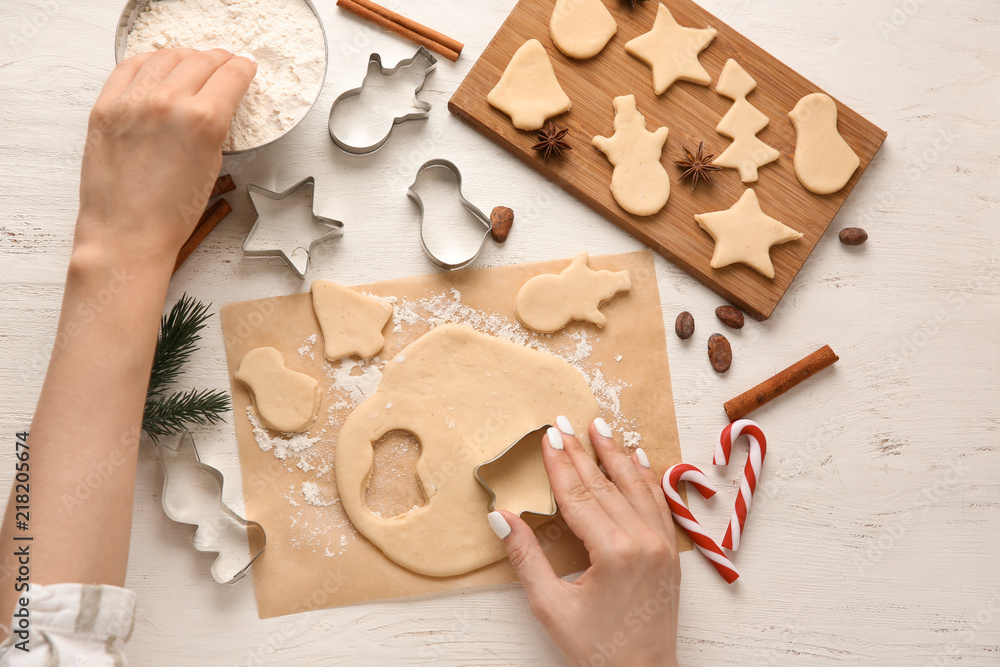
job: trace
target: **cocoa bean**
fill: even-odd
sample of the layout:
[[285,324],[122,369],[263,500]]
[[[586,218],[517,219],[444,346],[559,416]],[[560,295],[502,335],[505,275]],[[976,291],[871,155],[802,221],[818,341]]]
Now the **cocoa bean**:
[[839,238],[842,243],[846,245],[853,246],[864,244],[868,239],[868,233],[862,228],[853,227],[843,229],[839,234]]
[[718,307],[715,312],[719,320],[731,328],[736,329],[741,329],[744,325],[745,320],[742,312],[736,307],[726,305]]
[[708,355],[712,366],[715,371],[719,373],[724,373],[729,370],[732,362],[732,348],[727,338],[723,334],[716,333],[709,338],[708,345]]
[[675,333],[680,339],[687,340],[693,335],[695,327],[694,319],[691,313],[687,311],[682,311],[677,317],[675,323]]
[[496,206],[491,213],[491,228],[490,232],[493,238],[496,242],[501,244],[505,242],[511,230],[514,218],[514,213],[510,208],[503,206]]

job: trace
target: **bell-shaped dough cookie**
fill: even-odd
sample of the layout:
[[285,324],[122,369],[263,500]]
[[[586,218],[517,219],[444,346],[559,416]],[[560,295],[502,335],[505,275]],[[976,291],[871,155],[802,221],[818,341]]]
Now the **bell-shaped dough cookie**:
[[324,354],[327,359],[334,360],[351,355],[367,359],[378,353],[384,345],[385,340],[381,333],[392,314],[393,308],[391,304],[363,294],[344,286],[328,281],[317,280],[312,283],[311,290],[314,310],[322,331],[324,340]]
[[318,381],[308,375],[287,369],[281,353],[273,347],[260,347],[249,351],[242,358],[234,376],[250,390],[258,415],[265,426],[277,431],[292,433],[308,430],[314,420],[320,404],[320,394]]
[[717,31],[712,28],[700,29],[685,27],[678,24],[668,9],[661,3],[658,8],[653,27],[650,31],[627,42],[625,46],[627,51],[650,66],[652,73],[654,90],[658,95],[664,93],[676,80],[683,80],[702,85],[710,85],[711,78],[700,62],[698,56],[715,38]]
[[816,93],[802,98],[789,114],[797,134],[794,164],[795,172],[802,185],[813,193],[825,195],[837,192],[843,188],[860,165],[860,159],[839,133],[837,127],[838,112],[835,101],[826,94]]
[[670,179],[660,160],[668,135],[668,129],[662,126],[654,132],[647,131],[644,117],[637,111],[634,95],[615,97],[614,102],[615,115],[614,122],[615,133],[612,137],[596,136],[593,140],[593,145],[603,152],[614,167],[611,185],[612,194],[620,206],[629,213],[640,216],[656,214],[668,201],[670,193]]
[[524,326],[537,332],[546,333],[557,331],[573,320],[590,322],[599,327],[605,327],[608,318],[600,311],[600,305],[622,291],[628,291],[631,287],[629,272],[594,271],[588,267],[588,253],[582,252],[559,274],[542,274],[529,279],[520,289],[515,299],[515,313]]
[[586,59],[597,55],[617,32],[617,22],[601,0],[556,0],[549,24],[550,32],[553,42],[561,52],[570,57],[578,59]]
[[508,115],[516,128],[531,131],[541,129],[547,119],[571,109],[571,101],[559,84],[550,60],[543,45],[535,38],[524,43],[514,54],[497,84],[487,96],[488,103]]

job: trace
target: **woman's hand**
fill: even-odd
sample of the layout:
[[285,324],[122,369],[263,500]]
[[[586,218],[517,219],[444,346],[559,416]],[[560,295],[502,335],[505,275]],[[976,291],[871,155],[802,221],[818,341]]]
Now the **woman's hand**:
[[222,163],[221,149],[237,107],[256,72],[256,63],[223,50],[166,49],[129,58],[119,64],[111,74],[91,111],[81,179],[80,208],[75,241],[75,250],[97,252],[117,266],[172,266],[177,255],[203,211]]
[[607,424],[598,418],[590,427],[589,437],[610,479],[605,476],[579,443],[568,420],[561,416],[544,439],[544,462],[560,511],[570,529],[583,540],[593,564],[576,581],[566,582],[556,576],[533,531],[524,521],[509,512],[491,513],[489,521],[503,541],[510,559],[523,583],[533,612],[574,667],[598,667],[603,665],[654,666],[676,665],[680,571],[673,521],[661,489],[648,467],[647,456],[638,449],[630,458],[612,438]]

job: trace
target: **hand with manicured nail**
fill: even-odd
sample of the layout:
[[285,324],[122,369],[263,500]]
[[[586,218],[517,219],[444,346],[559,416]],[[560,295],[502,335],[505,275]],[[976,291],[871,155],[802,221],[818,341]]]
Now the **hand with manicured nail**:
[[561,514],[572,531],[581,538],[590,555],[592,565],[572,583],[557,577],[531,528],[518,517],[508,512],[490,512],[489,523],[504,542],[507,553],[525,588],[533,612],[572,665],[627,665],[631,667],[677,665],[676,652],[680,572],[673,520],[657,480],[651,472],[647,455],[639,448],[631,456],[615,441],[604,419],[597,419],[589,428],[589,438],[608,475],[604,475],[579,442],[569,421],[560,416],[543,440],[543,459]]

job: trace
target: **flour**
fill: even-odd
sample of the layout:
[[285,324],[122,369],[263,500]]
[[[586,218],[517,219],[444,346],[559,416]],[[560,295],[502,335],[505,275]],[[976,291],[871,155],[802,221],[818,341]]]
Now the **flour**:
[[326,61],[325,41],[319,20],[303,0],[154,0],[137,18],[127,40],[126,57],[163,48],[187,48],[208,49],[221,47],[237,54],[251,54],[258,64],[258,71],[246,95],[240,103],[223,146],[224,150],[244,150],[265,144],[279,137],[303,118],[319,94],[325,73]]

